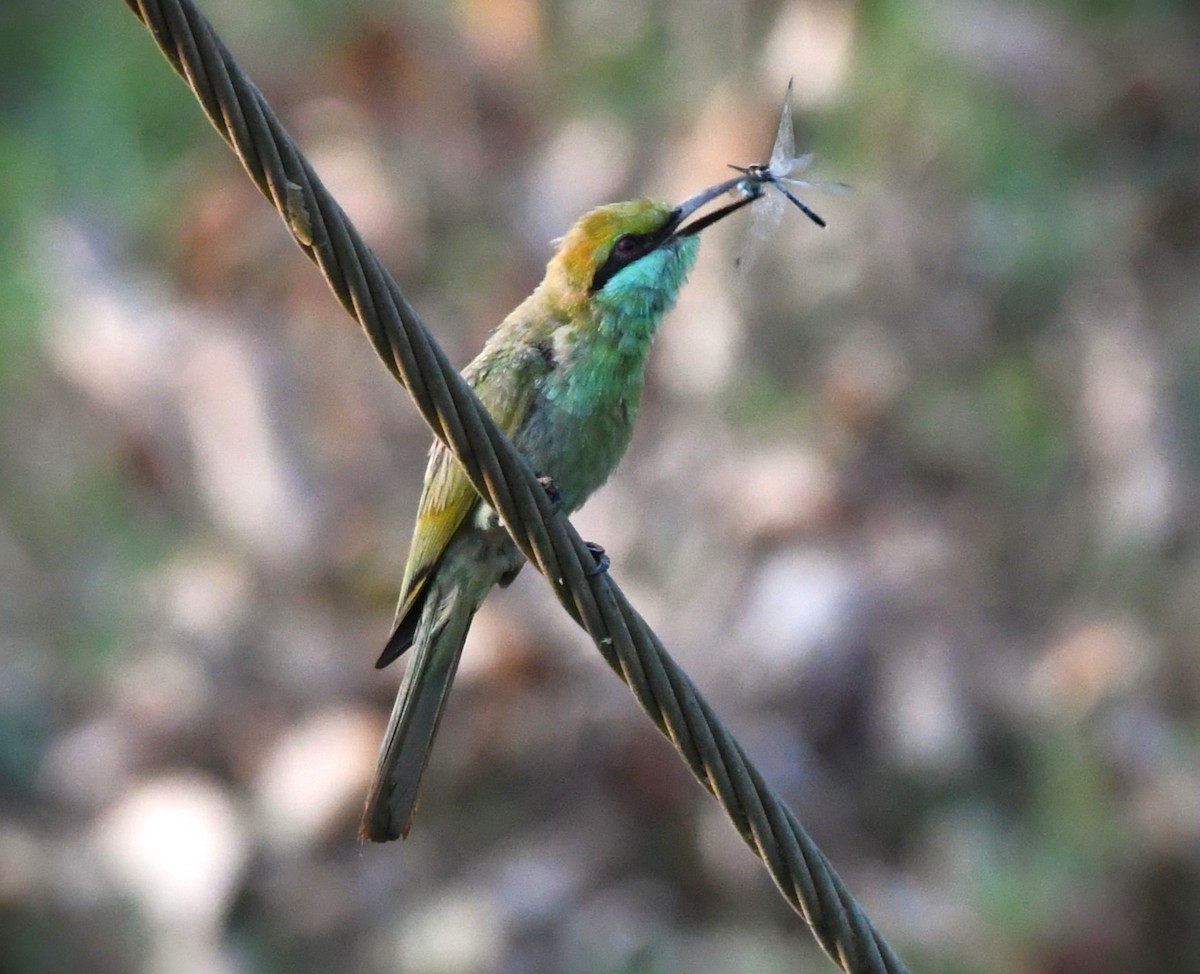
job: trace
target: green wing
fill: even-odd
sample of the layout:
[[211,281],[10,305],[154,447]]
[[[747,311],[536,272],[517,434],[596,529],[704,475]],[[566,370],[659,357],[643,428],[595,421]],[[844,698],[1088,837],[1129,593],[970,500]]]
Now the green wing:
[[[427,585],[453,536],[479,503],[479,498],[461,466],[442,442],[436,441],[431,451],[411,547],[401,588],[393,635],[376,665],[381,668],[400,655],[410,644]],[[550,369],[548,359],[536,347],[525,344],[504,348],[499,331],[463,374],[501,430],[509,437],[514,436],[528,416],[540,377]]]

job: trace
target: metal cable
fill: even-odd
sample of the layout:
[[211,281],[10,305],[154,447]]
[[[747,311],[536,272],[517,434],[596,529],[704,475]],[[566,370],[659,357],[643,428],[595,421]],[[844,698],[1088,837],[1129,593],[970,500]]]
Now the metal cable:
[[841,969],[854,974],[906,974],[907,969],[879,934],[818,849],[608,574],[589,574],[595,558],[566,517],[557,512],[529,466],[499,430],[426,329],[395,283],[328,193],[264,99],[190,0],[125,0],[190,87],[216,129],[234,151],[261,192],[281,214],[298,243],[321,270],[341,304],[360,322],[380,359],[409,392],[436,435],[449,445],[477,490],[499,514],[517,545],[547,578],[560,602],[592,638],[606,662],[627,685],[660,731],[671,740],[699,782],[715,797],[744,841],[761,858],[782,895],[805,920],[822,948]]

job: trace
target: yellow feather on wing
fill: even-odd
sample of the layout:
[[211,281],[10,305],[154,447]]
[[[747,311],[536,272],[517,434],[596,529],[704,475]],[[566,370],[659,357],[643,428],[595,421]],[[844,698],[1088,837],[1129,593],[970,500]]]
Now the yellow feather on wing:
[[[392,638],[375,666],[384,667],[407,649],[411,638],[405,630],[415,628],[416,618],[409,618],[419,607],[425,589],[453,536],[470,515],[480,500],[462,467],[442,442],[434,441],[427,469],[412,542],[401,587]],[[479,356],[464,370],[464,375],[504,434],[512,439],[528,417],[537,385],[536,379],[550,369],[546,357],[533,345],[506,346],[490,340]],[[504,330],[503,324],[492,339]]]

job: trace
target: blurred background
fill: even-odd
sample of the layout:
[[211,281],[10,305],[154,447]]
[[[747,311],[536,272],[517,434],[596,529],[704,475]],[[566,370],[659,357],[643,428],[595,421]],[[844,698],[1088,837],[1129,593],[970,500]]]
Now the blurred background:
[[[458,363],[539,280],[553,238],[593,204],[649,193],[679,199],[768,154],[786,81],[794,75],[798,146],[818,152],[812,177],[853,183],[853,195],[804,197],[830,224],[823,232],[792,210],[757,262],[735,271],[748,221],[735,217],[706,234],[700,263],[656,343],[634,446],[614,479],[575,519],[584,536],[605,544],[618,580],[777,786],[914,972],[1051,974],[1200,971],[1200,13],[1184,0],[655,2],[207,0],[202,7]],[[423,472],[428,432],[135,20],[118,2],[6,0],[0,11],[0,969],[4,971],[616,973],[833,971],[748,850],[531,570],[479,614],[408,842],[362,847],[355,826],[400,671],[371,668],[387,634]]]

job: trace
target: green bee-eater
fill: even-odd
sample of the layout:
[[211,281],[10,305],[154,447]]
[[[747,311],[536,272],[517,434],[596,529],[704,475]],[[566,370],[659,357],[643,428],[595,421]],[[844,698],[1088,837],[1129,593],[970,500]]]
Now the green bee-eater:
[[[758,197],[740,198],[684,226],[684,220],[738,183],[737,177],[696,195],[679,205],[644,199],[603,206],[584,215],[559,242],[541,283],[502,323],[463,374],[498,425],[547,484],[565,512],[573,512],[609,477],[626,449],[641,396],[647,352],[663,314],[672,307],[698,252],[698,231]],[[405,569],[394,631],[376,666],[383,668],[411,646],[415,648],[387,727],[360,831],[362,838],[385,842],[407,834],[414,814],[420,782],[473,615],[491,588],[511,582],[525,561],[492,510],[477,494],[445,445],[435,441],[428,464],[411,549]]]

